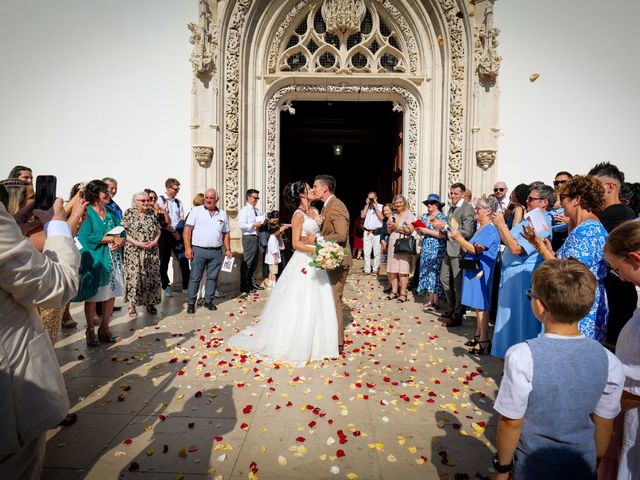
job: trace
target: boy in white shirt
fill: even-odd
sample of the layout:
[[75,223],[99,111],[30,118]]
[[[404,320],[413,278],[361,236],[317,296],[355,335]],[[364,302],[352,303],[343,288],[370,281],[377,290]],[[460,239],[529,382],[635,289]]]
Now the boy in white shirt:
[[270,234],[265,255],[265,262],[269,268],[269,272],[268,279],[265,280],[265,287],[269,288],[273,288],[275,285],[279,267],[278,266],[281,262],[281,252],[284,248],[282,237],[283,230],[287,227],[282,227],[278,224],[270,223],[269,228]]
[[494,408],[500,415],[497,432],[497,452],[494,456],[495,480],[506,480],[511,472],[514,480],[534,479],[583,480],[596,480],[596,460],[602,457],[606,450],[611,436],[613,420],[619,412],[624,374],[620,361],[596,341],[582,335],[578,329],[578,321],[590,311],[598,281],[581,262],[573,260],[548,260],[534,271],[531,291],[527,292],[534,314],[544,325],[544,335],[515,345],[506,352],[503,378]]

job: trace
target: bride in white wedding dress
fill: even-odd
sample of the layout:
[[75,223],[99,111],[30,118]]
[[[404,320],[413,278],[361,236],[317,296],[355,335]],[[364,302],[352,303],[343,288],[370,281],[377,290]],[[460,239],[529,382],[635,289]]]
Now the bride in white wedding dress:
[[327,271],[308,266],[316,246],[302,243],[301,236],[307,233],[319,235],[322,220],[317,210],[310,208],[310,202],[314,200],[313,191],[304,181],[287,184],[283,192],[285,202],[291,207],[296,209],[292,217],[292,246],[295,251],[278,280],[262,312],[259,323],[240,332],[229,339],[227,344],[231,347],[271,361],[284,361],[296,367],[303,367],[310,361],[320,360],[338,357],[338,331],[333,294]]

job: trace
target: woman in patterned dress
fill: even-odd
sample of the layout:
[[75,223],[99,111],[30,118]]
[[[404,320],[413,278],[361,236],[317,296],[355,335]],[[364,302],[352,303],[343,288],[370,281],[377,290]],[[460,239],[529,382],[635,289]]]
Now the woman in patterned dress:
[[161,302],[161,288],[158,243],[160,236],[160,225],[153,209],[149,207],[150,200],[148,195],[145,191],[134,194],[132,202],[132,207],[126,210],[122,219],[122,224],[127,234],[127,242],[125,246],[124,280],[125,284],[125,300],[129,302],[129,317],[134,318],[138,315],[136,309],[136,305],[145,305],[148,313],[153,314],[157,313],[156,305]]
[[424,214],[421,219],[427,228],[417,227],[417,232],[423,235],[422,246],[420,257],[419,282],[417,291],[419,295],[428,294],[427,302],[422,309],[426,312],[431,312],[436,311],[439,307],[439,300],[445,298],[444,290],[440,278],[440,273],[442,264],[446,249],[446,240],[444,235],[433,226],[432,222],[437,219],[447,223],[447,217],[442,211],[444,203],[440,201],[439,195],[431,193],[423,203],[428,207],[428,213]]
[[581,333],[602,343],[606,341],[607,320],[608,308],[604,285],[604,278],[607,273],[606,262],[604,258],[604,248],[607,238],[607,232],[598,219],[597,215],[601,210],[604,199],[604,188],[598,180],[590,176],[576,176],[561,187],[558,192],[565,215],[569,217],[570,232],[564,244],[555,254],[552,249],[551,244],[547,238],[541,239],[535,231],[530,230],[524,233],[527,239],[538,251],[545,260],[554,258],[567,259],[572,258],[581,262],[591,271],[598,281],[598,287],[596,291],[595,300],[588,315],[580,320],[579,327]]

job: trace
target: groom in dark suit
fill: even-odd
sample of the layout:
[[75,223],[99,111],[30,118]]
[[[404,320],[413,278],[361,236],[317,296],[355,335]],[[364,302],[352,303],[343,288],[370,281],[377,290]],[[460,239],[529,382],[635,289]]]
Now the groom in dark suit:
[[[446,252],[441,271],[441,280],[447,297],[448,309],[442,316],[447,319],[446,326],[451,327],[461,326],[464,316],[465,307],[461,304],[462,274],[459,262],[466,252],[460,248],[460,243],[453,241],[447,241]],[[467,240],[473,235],[475,222],[474,215],[474,209],[472,205],[464,201],[465,185],[461,183],[453,183],[450,188],[450,205],[447,215],[450,226],[453,218],[457,224],[457,228]],[[433,225],[446,234],[444,222],[437,220]]]
[[[344,339],[342,301],[343,292],[352,261],[349,242],[349,232],[350,216],[345,204],[334,195],[336,184],[335,178],[328,175],[318,175],[314,180],[313,188],[316,199],[323,201],[324,205],[321,214],[324,219],[321,232],[323,238],[337,243],[348,250],[341,266],[328,272],[329,279],[332,286],[338,324],[338,342],[339,354],[343,352]],[[310,243],[316,242],[314,238]]]

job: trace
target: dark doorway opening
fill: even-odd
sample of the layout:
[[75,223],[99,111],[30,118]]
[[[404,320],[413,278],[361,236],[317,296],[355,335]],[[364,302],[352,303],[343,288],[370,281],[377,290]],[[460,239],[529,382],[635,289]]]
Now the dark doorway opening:
[[[287,183],[298,180],[305,180],[311,185],[316,174],[328,174],[335,177],[337,185],[336,194],[346,205],[350,212],[352,224],[364,206],[366,196],[369,191],[376,191],[380,203],[390,202],[394,194],[401,193],[402,177],[402,113],[393,111],[393,102],[353,102],[300,101],[292,103],[296,114],[281,112],[280,161],[280,194]],[[287,219],[292,212],[285,211],[281,198],[281,219]]]

